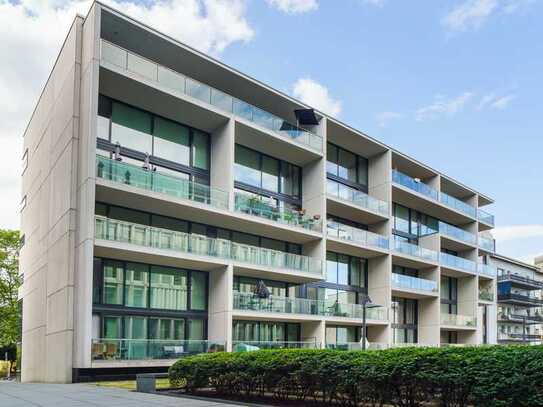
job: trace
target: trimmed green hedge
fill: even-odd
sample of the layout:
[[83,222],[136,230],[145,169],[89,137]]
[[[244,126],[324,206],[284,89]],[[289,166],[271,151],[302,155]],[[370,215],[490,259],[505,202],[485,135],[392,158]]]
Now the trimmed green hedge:
[[293,399],[308,403],[312,401],[349,406],[368,405],[381,406],[387,404],[402,407],[415,407],[431,401],[445,407],[476,406],[493,406],[530,407],[543,406],[543,346],[488,346],[484,347],[404,348],[376,351],[290,350],[265,350],[241,353],[218,353],[197,355],[180,359],[169,370],[170,382],[177,387],[181,387],[191,393],[204,389],[214,391],[219,395],[227,397],[240,396],[272,396],[279,401]]

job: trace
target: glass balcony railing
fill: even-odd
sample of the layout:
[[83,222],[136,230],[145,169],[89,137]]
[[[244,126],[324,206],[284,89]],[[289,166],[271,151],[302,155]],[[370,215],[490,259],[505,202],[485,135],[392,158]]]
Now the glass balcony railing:
[[476,317],[472,316],[453,314],[441,314],[441,323],[442,325],[462,327],[476,327]]
[[327,223],[327,236],[333,237],[359,244],[375,247],[387,250],[389,249],[389,240],[387,237],[364,230],[356,228],[346,225],[329,220]]
[[473,273],[477,273],[477,263],[458,256],[451,255],[447,253],[440,253],[440,264],[446,267],[450,267]]
[[495,278],[497,274],[497,268],[493,266],[481,263],[477,263],[477,272],[480,274],[493,278]]
[[233,352],[242,352],[259,350],[264,349],[317,349],[321,347],[321,343],[314,341],[245,341],[236,340],[232,341],[233,349],[232,347]]
[[479,299],[485,301],[490,301],[490,302],[494,301],[494,295],[491,291],[485,290],[479,290]]
[[478,212],[478,220],[493,227],[494,225],[494,215],[488,213],[483,210],[479,209]]
[[235,192],[235,211],[270,220],[283,224],[302,228],[315,231],[322,231],[322,223],[320,218],[311,217],[303,215],[298,212],[284,208],[280,208],[270,205],[255,197],[246,194]]
[[439,232],[444,235],[464,242],[470,244],[477,244],[477,236],[462,229],[444,222],[439,221]]
[[161,249],[194,254],[248,263],[255,265],[313,273],[322,274],[322,266],[321,261],[310,257],[242,244],[235,243],[228,240],[211,238],[205,236],[175,231],[116,220],[99,216],[95,216],[95,238],[100,239],[114,241]]
[[439,197],[438,191],[432,188],[426,184],[420,181],[416,181],[416,180],[401,172],[397,170],[392,170],[392,181],[397,184],[401,185],[410,189],[418,193],[426,196],[437,201]]
[[[266,298],[261,298],[251,293],[244,293],[235,291],[234,294],[234,309],[255,311],[260,312],[280,313],[327,316],[336,317],[355,318],[359,319],[363,318],[363,306],[359,304],[355,304],[339,303],[335,301],[316,300],[300,298],[273,296]],[[387,308],[378,306],[372,307],[366,306],[366,319],[373,320],[386,321],[388,317]]]
[[473,218],[477,218],[477,210],[475,207],[468,204],[462,201],[443,192],[440,192],[440,202],[445,205],[449,207],[465,214]]
[[103,179],[131,186],[149,191],[156,192],[178,198],[206,204],[222,209],[228,209],[228,192],[217,189],[209,186],[171,175],[153,171],[150,171],[138,166],[110,159],[103,156],[97,155],[96,160],[96,176]]
[[328,195],[339,199],[380,214],[383,216],[388,216],[388,203],[386,202],[370,196],[363,192],[329,179],[327,181],[327,193]]
[[146,339],[119,339],[99,338],[97,339],[92,339],[91,350],[91,356],[93,361],[100,361],[98,360],[110,361],[172,359],[177,359],[181,357],[197,354],[225,351],[225,343],[220,341],[198,340],[168,340]]
[[302,128],[289,123],[274,115],[202,83],[185,76],[106,41],[101,40],[101,60],[124,70],[135,73],[172,91],[185,94],[226,112],[242,118],[274,132],[279,135],[311,149],[321,152],[323,151],[323,144],[322,137]]
[[421,291],[425,291],[431,293],[436,293],[438,290],[437,283],[434,281],[415,277],[394,273],[392,273],[392,283],[393,287],[400,289],[414,290]]
[[495,240],[491,238],[485,237],[480,235],[478,239],[478,245],[481,249],[494,253],[495,251]]
[[410,243],[393,238],[392,239],[393,250],[397,252],[419,258],[427,261],[436,262],[438,261],[438,252]]

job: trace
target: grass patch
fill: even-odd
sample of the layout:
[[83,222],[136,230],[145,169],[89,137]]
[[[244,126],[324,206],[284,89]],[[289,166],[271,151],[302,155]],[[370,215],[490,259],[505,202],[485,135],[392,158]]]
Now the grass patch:
[[[93,383],[97,386],[102,387],[115,388],[119,388],[129,390],[136,390],[136,380],[124,380],[122,381],[109,381],[99,382]],[[164,378],[162,379],[156,379],[156,386],[157,390],[162,389],[169,389],[171,388],[169,380],[170,379]]]

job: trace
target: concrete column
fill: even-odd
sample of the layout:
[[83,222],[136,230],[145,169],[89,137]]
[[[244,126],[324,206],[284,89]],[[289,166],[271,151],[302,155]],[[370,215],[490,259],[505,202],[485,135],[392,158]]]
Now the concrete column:
[[392,256],[387,255],[368,259],[368,294],[374,304],[382,305],[387,308],[389,317],[389,324],[378,329],[371,329],[371,336],[368,330],[368,341],[375,342],[388,344],[392,343],[392,330],[390,326],[390,322],[392,315],[391,307],[392,297],[391,277],[392,263]]
[[435,298],[429,298],[419,299],[418,303],[419,305],[418,315],[419,319],[418,328],[418,342],[424,344],[438,345],[440,342],[440,301],[439,296]]
[[392,192],[391,181],[392,155],[391,151],[387,149],[387,151],[369,158],[368,167],[368,195],[389,203],[389,216],[392,210],[391,203]]
[[212,187],[225,191],[229,193],[229,209],[234,209],[234,164],[235,142],[235,121],[231,119],[226,123],[215,130],[211,135],[211,154],[210,177],[210,183]]
[[325,321],[310,321],[301,323],[301,341],[311,341],[315,340],[317,347],[324,348],[325,346],[326,338],[325,334],[326,332],[325,325]]
[[229,265],[209,272],[209,303],[208,326],[208,339],[212,341],[221,341],[226,343],[226,351],[232,351],[232,320],[233,298],[233,266]]

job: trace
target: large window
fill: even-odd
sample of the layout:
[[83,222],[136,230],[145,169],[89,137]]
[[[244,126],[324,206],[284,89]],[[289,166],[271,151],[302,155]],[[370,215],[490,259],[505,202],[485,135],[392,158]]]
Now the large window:
[[394,343],[416,343],[418,340],[417,335],[418,313],[418,301],[414,299],[410,299],[397,297],[392,297],[393,302],[392,313],[393,319],[392,324],[394,340]]
[[244,341],[249,342],[255,341],[260,342],[280,342],[284,341],[293,342],[300,342],[300,324],[296,323],[268,322],[253,321],[233,320],[233,341],[236,342]]
[[[207,307],[207,273],[160,266],[155,266],[139,263],[113,261],[109,260],[95,259],[95,276],[94,281],[95,301],[101,297],[95,293],[100,289],[102,290],[102,301],[97,304],[161,310],[182,311],[205,311]],[[187,295],[190,290],[191,296]]]
[[210,143],[208,134],[173,121],[100,95],[99,101],[97,134],[99,148],[112,152],[118,142],[122,148],[122,154],[135,159],[142,160],[145,154],[150,154],[150,161],[160,167],[162,173],[167,168],[184,174],[208,178],[209,165]]
[[457,314],[458,310],[457,302],[458,300],[458,279],[453,277],[442,276],[440,285],[441,307],[441,313],[446,314]]
[[367,287],[367,262],[365,259],[332,252],[327,252],[326,282],[339,285],[346,285],[358,287]]
[[361,336],[360,328],[352,326],[326,326],[326,345],[339,345],[351,343],[359,341]]
[[329,178],[357,189],[367,192],[368,180],[368,160],[365,158],[342,148],[331,143],[327,143],[327,174]]
[[405,238],[416,243],[417,238],[427,235],[439,232],[439,221],[438,219],[398,204],[394,203],[393,206],[393,232],[394,234]]
[[235,174],[236,188],[247,189],[253,192],[257,192],[261,190],[263,194],[270,193],[275,197],[280,198],[282,196],[295,200],[301,200],[301,168],[287,162],[268,156],[256,151],[240,145],[236,144],[235,149],[235,165],[234,170]]

